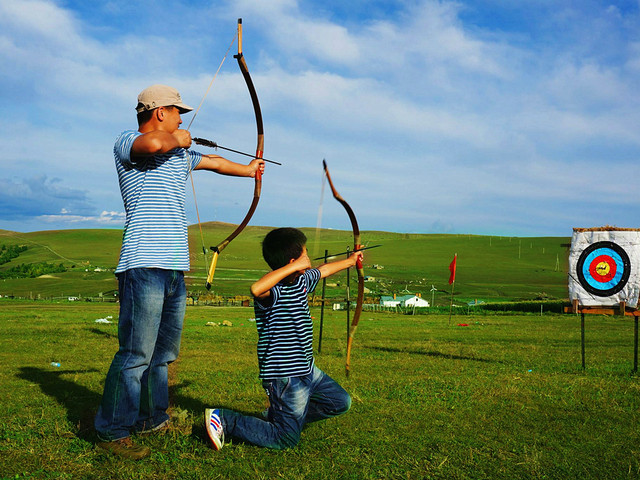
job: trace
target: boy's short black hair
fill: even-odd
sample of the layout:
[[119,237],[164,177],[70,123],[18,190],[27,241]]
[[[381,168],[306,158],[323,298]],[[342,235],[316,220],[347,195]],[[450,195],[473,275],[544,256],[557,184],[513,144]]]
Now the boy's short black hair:
[[290,263],[291,259],[297,259],[302,253],[307,241],[305,234],[296,228],[286,227],[276,229],[269,232],[265,237],[262,243],[262,250],[263,256],[268,265],[274,270],[278,269]]

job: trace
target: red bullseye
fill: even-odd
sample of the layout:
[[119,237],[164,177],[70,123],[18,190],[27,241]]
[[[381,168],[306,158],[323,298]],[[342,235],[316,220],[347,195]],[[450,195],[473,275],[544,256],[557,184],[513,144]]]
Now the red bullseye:
[[603,283],[611,281],[616,276],[617,266],[615,260],[611,256],[605,255],[600,255],[593,259],[589,266],[589,271],[593,280]]

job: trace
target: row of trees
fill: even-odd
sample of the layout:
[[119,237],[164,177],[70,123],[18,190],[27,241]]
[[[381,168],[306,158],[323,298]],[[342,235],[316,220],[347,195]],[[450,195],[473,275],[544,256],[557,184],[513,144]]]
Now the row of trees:
[[27,250],[27,247],[23,245],[10,245],[8,246],[3,244],[0,248],[0,264],[4,264],[7,263],[13,259],[18,257],[23,252]]
[[[32,264],[22,264],[6,269],[0,271],[0,279],[17,278],[34,278],[42,275],[65,272],[67,270],[62,263],[56,265],[46,262],[41,262]],[[20,256],[20,254],[26,251],[28,247],[23,245],[3,245],[0,246],[0,265],[5,264]]]
[[4,279],[11,278],[35,278],[42,275],[65,272],[66,269],[62,263],[58,264],[58,265],[45,262],[30,264],[22,264],[0,271],[0,278]]

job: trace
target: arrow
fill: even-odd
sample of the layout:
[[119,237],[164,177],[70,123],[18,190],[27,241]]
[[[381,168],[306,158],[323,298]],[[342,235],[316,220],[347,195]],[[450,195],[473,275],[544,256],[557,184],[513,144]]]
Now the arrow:
[[[380,244],[376,245],[359,248],[353,251],[349,250],[342,252],[329,255],[327,255],[326,258],[330,258],[333,257],[340,255],[353,253],[361,251],[375,248],[383,246]],[[325,256],[321,256],[323,257],[314,258],[314,260],[320,260],[325,259],[325,257]]]
[[[191,139],[197,144],[213,148],[218,148],[232,152],[252,158],[257,158],[253,155],[243,152],[229,148],[218,145],[216,142],[202,138],[195,137]],[[260,158],[264,161],[278,165],[282,165],[281,163],[264,158]]]

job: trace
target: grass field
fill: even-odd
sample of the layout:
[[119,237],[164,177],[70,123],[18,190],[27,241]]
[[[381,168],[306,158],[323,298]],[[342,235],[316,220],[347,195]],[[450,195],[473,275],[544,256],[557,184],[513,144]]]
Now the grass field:
[[[455,300],[461,303],[477,300],[500,301],[547,299],[563,299],[567,297],[567,273],[568,237],[546,237],[528,238],[463,235],[429,235],[366,231],[361,236],[367,245],[383,244],[380,248],[368,250],[365,255],[365,274],[373,279],[367,283],[367,302],[378,303],[380,295],[419,293],[431,302],[433,286],[435,305],[449,305],[451,291],[448,267],[454,255],[458,254]],[[117,287],[113,272],[118,260],[122,230],[64,230],[26,233],[0,231],[0,244],[28,245],[29,249],[19,257],[0,267],[0,271],[22,263],[50,262],[67,266],[67,272],[33,279],[14,279],[0,280],[0,294],[31,298],[52,298],[112,296]],[[213,293],[224,296],[247,295],[251,284],[268,271],[260,250],[261,241],[270,227],[247,227],[221,254],[213,284]],[[311,257],[321,257],[326,249],[331,253],[345,251],[352,243],[352,233],[348,231],[303,229],[309,238],[308,247]],[[205,293],[206,264],[197,227],[190,227],[191,270],[186,279],[190,292],[195,295]],[[209,223],[204,225],[205,246],[216,245],[233,230],[233,225]],[[332,298],[344,297],[345,275],[332,276],[326,295]]]
[[[454,317],[449,327],[447,316],[403,316],[385,313],[364,314],[355,338],[350,378],[344,377],[345,314],[328,313],[322,351],[316,362],[353,395],[353,409],[341,417],[308,426],[297,448],[279,453],[233,442],[217,453],[207,448],[201,417],[205,406],[223,406],[257,414],[264,409],[266,397],[259,387],[255,354],[256,334],[252,308],[188,307],[180,358],[172,368],[173,427],[167,434],[137,439],[154,450],[150,458],[136,463],[97,452],[91,420],[99,403],[106,371],[117,346],[117,325],[95,323],[95,319],[118,315],[114,304],[61,304],[0,301],[0,479],[206,479],[210,478],[363,479],[563,479],[574,478],[619,479],[640,477],[640,383],[632,373],[633,324],[621,318],[591,317],[587,319],[587,369],[582,371],[580,361],[580,320],[574,315]],[[210,327],[205,323],[230,320],[234,327]]]

